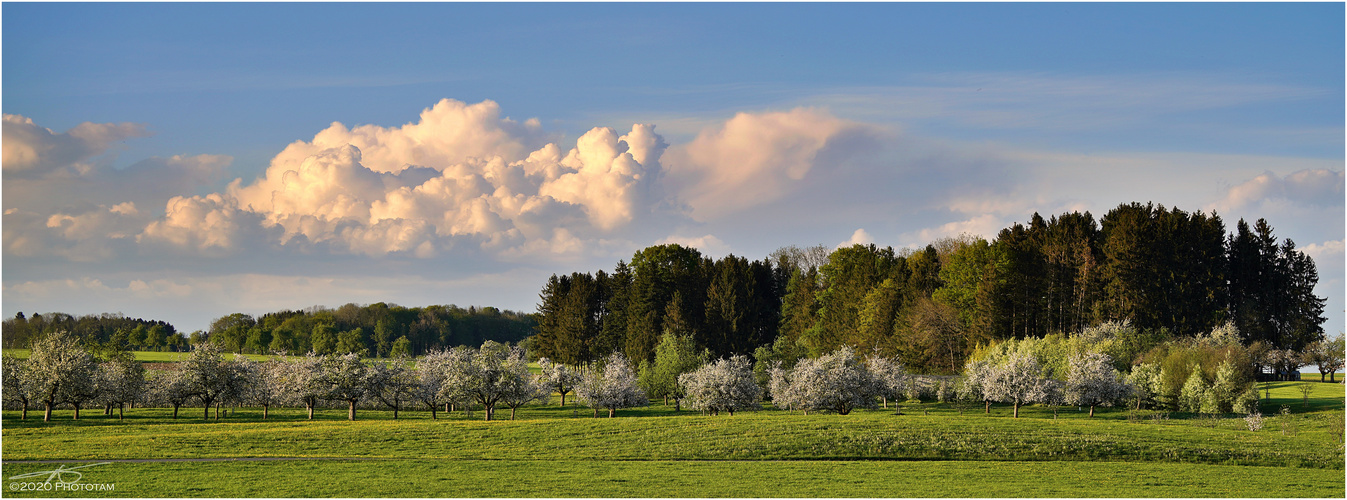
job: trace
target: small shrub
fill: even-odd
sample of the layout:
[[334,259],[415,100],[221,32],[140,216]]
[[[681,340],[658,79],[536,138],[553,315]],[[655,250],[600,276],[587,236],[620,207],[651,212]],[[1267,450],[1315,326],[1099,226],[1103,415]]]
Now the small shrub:
[[1309,404],[1309,397],[1314,389],[1314,385],[1309,382],[1301,382],[1298,387],[1298,388],[1302,394],[1303,399],[1302,399],[1304,407],[1308,408]]
[[1264,423],[1264,418],[1261,413],[1255,410],[1245,417],[1245,421],[1249,430],[1252,432],[1256,432],[1262,428]]
[[1291,412],[1290,407],[1282,404],[1280,412],[1280,421],[1282,433],[1285,436],[1289,436],[1293,437],[1297,435],[1298,429],[1296,418]]

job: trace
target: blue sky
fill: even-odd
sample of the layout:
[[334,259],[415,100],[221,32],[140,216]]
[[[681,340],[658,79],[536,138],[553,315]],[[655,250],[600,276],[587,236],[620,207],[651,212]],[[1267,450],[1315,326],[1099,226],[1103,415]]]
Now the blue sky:
[[[79,314],[109,311],[167,319],[190,331],[223,314],[359,302],[484,304],[532,311],[542,279],[553,273],[606,268],[645,245],[671,241],[757,258],[782,245],[866,241],[902,247],[965,231],[985,235],[1038,211],[1091,210],[1097,217],[1122,201],[1152,201],[1189,210],[1217,210],[1227,221],[1264,217],[1319,261],[1322,295],[1329,296],[1330,334],[1343,329],[1344,5],[1338,4],[5,4],[3,13],[4,209],[4,313],[57,310]],[[625,165],[611,148],[622,138],[638,161]],[[357,144],[362,158],[332,153],[347,143]],[[269,196],[279,185],[298,190],[288,198]],[[448,170],[462,183],[440,182]]]

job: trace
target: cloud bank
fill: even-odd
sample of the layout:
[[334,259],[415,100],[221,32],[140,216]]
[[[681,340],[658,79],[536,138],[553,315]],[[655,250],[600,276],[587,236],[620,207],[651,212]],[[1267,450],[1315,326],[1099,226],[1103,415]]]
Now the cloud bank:
[[[507,261],[542,257],[560,259],[589,252],[630,252],[633,234],[643,241],[673,241],[667,227],[734,212],[780,198],[795,189],[836,144],[869,131],[864,125],[836,118],[822,110],[802,108],[784,112],[742,113],[705,131],[689,144],[670,146],[651,124],[635,124],[625,131],[596,126],[564,147],[556,134],[544,132],[535,118],[518,122],[503,116],[495,101],[467,104],[447,98],[422,111],[417,121],[396,127],[334,123],[308,140],[294,141],[275,156],[262,174],[251,180],[236,178],[221,192],[201,193],[200,188],[217,181],[232,161],[228,156],[207,155],[151,158],[119,170],[89,160],[109,153],[116,141],[148,135],[143,125],[85,123],[59,134],[18,115],[5,115],[5,248],[8,255],[28,257],[54,253],[80,262],[106,260],[128,255],[178,254],[217,257],[276,251],[426,258],[469,252]],[[725,243],[708,234],[697,241],[708,248],[726,249]]]

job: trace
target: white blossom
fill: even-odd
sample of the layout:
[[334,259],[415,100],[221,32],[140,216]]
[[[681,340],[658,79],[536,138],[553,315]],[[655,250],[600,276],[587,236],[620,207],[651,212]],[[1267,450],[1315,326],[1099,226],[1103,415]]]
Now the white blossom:
[[1018,350],[1011,353],[999,363],[992,366],[986,376],[983,386],[984,396],[996,401],[1012,404],[1014,408],[1014,417],[1018,418],[1019,409],[1022,405],[1044,401],[1048,395],[1048,386],[1043,375],[1043,370],[1036,358],[1027,353]]
[[751,365],[746,356],[738,355],[731,358],[720,360],[679,376],[678,383],[682,386],[691,407],[700,410],[706,410],[716,415],[721,410],[727,411],[732,417],[735,410],[756,410],[761,408],[762,390],[755,381]]
[[1093,418],[1095,406],[1112,406],[1126,397],[1132,392],[1128,384],[1120,379],[1119,375],[1112,365],[1113,361],[1109,355],[1098,353],[1085,353],[1070,357],[1067,381],[1063,391],[1064,401],[1069,404],[1090,407],[1089,415]]
[[799,361],[789,375],[789,386],[784,399],[790,407],[805,410],[833,411],[844,416],[856,408],[877,408],[877,400],[881,392],[880,385],[862,362],[848,346],[829,354],[815,359],[806,358]]
[[639,387],[636,374],[627,358],[620,353],[615,352],[605,359],[601,370],[590,370],[584,373],[581,383],[576,387],[577,397],[595,411],[597,416],[597,409],[604,408],[609,409],[609,418],[614,417],[616,409],[648,405],[649,401],[644,391]]
[[33,341],[30,347],[29,366],[36,401],[45,404],[44,421],[50,421],[52,409],[58,404],[71,404],[75,409],[75,416],[77,420],[80,406],[96,394],[97,366],[92,356],[76,337],[65,331],[54,331]]
[[565,402],[566,394],[574,390],[575,386],[580,382],[580,375],[563,364],[554,362],[544,356],[538,360],[542,376],[549,385],[551,390],[557,392],[561,397],[560,406],[565,406]]

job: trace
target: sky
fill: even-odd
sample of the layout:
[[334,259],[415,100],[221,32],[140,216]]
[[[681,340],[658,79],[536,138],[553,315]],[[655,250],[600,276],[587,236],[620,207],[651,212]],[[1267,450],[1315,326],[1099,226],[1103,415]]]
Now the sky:
[[0,102],[3,108],[3,315],[58,311],[79,315],[110,312],[169,321],[181,331],[203,329],[221,315],[359,303],[479,305],[532,312],[548,275],[607,269],[650,244],[694,245],[706,255],[760,258],[786,245],[870,243],[905,248],[964,233],[987,237],[1030,216],[1089,210],[1097,219],[1121,203],[1137,201],[1219,214],[1232,231],[1237,220],[1263,218],[1317,262],[1329,336],[1344,330],[1344,4],[515,4],[94,4],[9,2],[0,7]]

